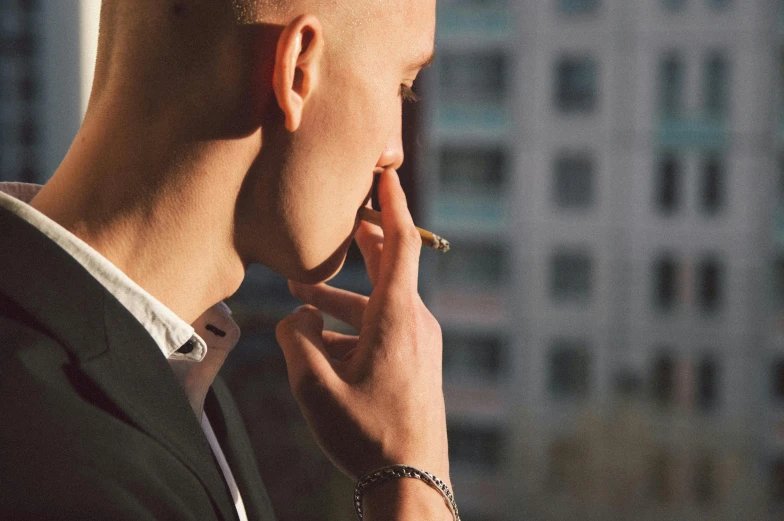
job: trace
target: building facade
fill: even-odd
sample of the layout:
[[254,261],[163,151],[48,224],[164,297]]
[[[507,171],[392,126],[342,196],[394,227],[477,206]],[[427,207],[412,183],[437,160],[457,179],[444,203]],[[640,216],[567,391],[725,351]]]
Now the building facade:
[[425,79],[427,155],[422,162],[426,225],[453,241],[453,252],[431,264],[425,293],[445,332],[445,378],[455,485],[468,519],[505,519],[606,519],[612,515],[657,519],[732,518],[740,506],[773,516],[782,512],[784,364],[775,278],[782,268],[775,218],[781,195],[782,8],[779,2],[723,0],[599,0],[453,1],[439,4],[436,64]]
[[92,80],[97,35],[100,0],[10,0],[0,3],[0,180],[11,181],[45,182],[56,169],[69,147],[83,116]]

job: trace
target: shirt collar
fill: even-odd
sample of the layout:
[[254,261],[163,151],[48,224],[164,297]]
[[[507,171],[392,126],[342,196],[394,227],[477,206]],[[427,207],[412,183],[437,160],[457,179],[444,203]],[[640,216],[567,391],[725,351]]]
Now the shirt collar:
[[[207,345],[195,329],[140,286],[96,250],[66,229],[28,204],[43,186],[14,182],[0,182],[0,206],[4,207],[39,230],[60,246],[78,262],[122,304],[145,328],[159,347],[166,358],[172,360],[202,361],[207,354]],[[204,316],[219,316],[231,322],[232,330],[237,327],[229,316],[228,308],[223,304],[210,309]],[[205,331],[213,333],[216,337],[222,338],[208,327]]]

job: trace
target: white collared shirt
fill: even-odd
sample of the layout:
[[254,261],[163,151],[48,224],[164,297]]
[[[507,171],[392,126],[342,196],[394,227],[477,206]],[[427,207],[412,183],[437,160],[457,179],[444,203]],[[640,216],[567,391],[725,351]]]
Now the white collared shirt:
[[60,246],[80,264],[100,283],[136,318],[152,337],[169,363],[184,390],[218,462],[231,492],[240,521],[247,521],[247,514],[235,480],[203,409],[205,397],[224,361],[239,339],[239,328],[233,320],[229,308],[222,302],[209,309],[191,325],[187,323],[146,291],[96,250],[69,231],[28,204],[41,188],[40,185],[13,182],[8,183],[2,182],[0,186],[0,205],[35,227]]

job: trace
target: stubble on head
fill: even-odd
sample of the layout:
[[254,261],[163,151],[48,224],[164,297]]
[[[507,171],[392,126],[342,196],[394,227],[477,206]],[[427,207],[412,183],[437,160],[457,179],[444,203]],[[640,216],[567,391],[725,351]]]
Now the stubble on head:
[[384,7],[384,0],[230,0],[232,5],[237,23],[241,25],[248,25],[264,23],[273,24],[284,24],[294,16],[302,12],[307,11],[317,15],[321,20],[329,25],[333,25],[331,33],[339,41],[356,33],[358,28],[369,25],[369,21],[377,17],[380,9]]

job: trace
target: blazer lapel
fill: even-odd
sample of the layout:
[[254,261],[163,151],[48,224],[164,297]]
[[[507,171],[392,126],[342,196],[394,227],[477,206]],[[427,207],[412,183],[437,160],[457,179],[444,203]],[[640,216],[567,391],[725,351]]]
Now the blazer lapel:
[[241,416],[228,388],[220,376],[217,376],[205,400],[205,412],[213,428],[217,439],[223,450],[243,499],[249,519],[261,521],[274,521],[276,517],[271,502],[259,473],[256,459]]
[[124,412],[142,429],[162,444],[196,475],[209,494],[216,509],[225,520],[237,519],[237,515],[227,486],[207,441],[183,391],[180,387],[157,346],[144,329],[117,301],[112,299],[105,305],[105,318],[108,350],[101,355],[82,362],[81,367]]
[[230,494],[206,439],[184,393],[155,342],[137,320],[99,283],[65,251],[34,227],[5,209],[0,207],[0,225],[4,238],[0,253],[0,291],[20,306],[45,330],[68,350],[87,376],[91,378],[127,417],[171,452],[198,477],[222,518],[228,520],[237,518]]

